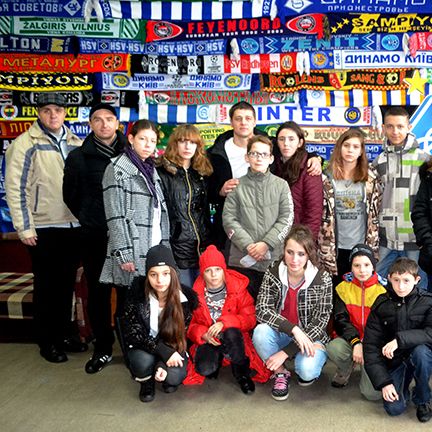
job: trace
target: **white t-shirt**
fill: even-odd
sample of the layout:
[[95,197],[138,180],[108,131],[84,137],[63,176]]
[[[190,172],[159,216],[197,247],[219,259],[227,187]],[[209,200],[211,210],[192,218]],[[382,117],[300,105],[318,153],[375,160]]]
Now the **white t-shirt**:
[[225,148],[232,171],[233,177],[237,179],[247,174],[247,171],[250,165],[245,161],[245,156],[247,152],[247,149],[243,147],[240,147],[234,144],[233,138],[229,138],[225,143]]

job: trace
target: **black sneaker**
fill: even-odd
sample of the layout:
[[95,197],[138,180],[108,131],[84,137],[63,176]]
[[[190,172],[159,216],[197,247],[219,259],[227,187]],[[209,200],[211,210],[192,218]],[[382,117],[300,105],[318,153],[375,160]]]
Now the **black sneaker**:
[[47,346],[41,347],[40,351],[40,355],[44,358],[49,362],[54,363],[60,363],[68,361],[67,355],[64,351],[60,350],[53,345],[51,345]]
[[317,381],[317,379],[313,379],[308,381],[304,380],[299,377],[298,378],[298,382],[299,386],[306,387],[310,386],[311,385],[315,382]]
[[166,393],[173,393],[178,390],[178,386],[170,385],[163,383],[162,386],[163,391]]
[[418,404],[416,413],[417,417],[420,422],[428,422],[432,417],[432,411],[431,402],[427,402],[429,403],[419,405]]
[[273,399],[280,401],[288,399],[289,393],[289,381],[291,375],[289,371],[285,373],[277,373],[273,375],[275,380],[273,384],[272,395]]
[[140,383],[141,386],[140,390],[139,395],[140,400],[145,403],[153,401],[155,396],[155,379],[152,377],[148,379],[147,380]]
[[255,385],[251,378],[247,376],[243,376],[239,378],[238,377],[237,381],[240,386],[241,389],[244,394],[252,394],[255,390]]
[[73,353],[77,353],[84,352],[88,350],[88,346],[87,344],[73,338],[66,338],[62,343],[61,348],[66,352]]
[[92,374],[96,373],[100,371],[107,365],[112,361],[112,356],[110,355],[99,353],[94,353],[91,359],[87,362],[85,366],[85,370],[88,374]]

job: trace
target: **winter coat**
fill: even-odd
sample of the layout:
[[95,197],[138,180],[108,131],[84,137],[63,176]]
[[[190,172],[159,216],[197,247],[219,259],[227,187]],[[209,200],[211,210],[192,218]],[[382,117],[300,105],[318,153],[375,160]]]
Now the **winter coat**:
[[[299,322],[298,326],[306,333],[313,342],[319,341],[325,344],[330,340],[326,330],[332,310],[332,279],[328,272],[320,270],[308,261],[304,276],[306,281],[297,292],[297,305]],[[284,305],[288,289],[288,269],[283,260],[277,260],[266,271],[257,297],[256,312],[258,322],[267,324],[275,330],[292,336],[292,330],[295,325],[280,314]],[[292,359],[299,350],[298,346],[294,343],[290,343],[284,350]]]
[[[318,241],[319,248],[318,251],[321,262],[324,268],[333,275],[337,275],[337,265],[336,261],[338,252],[337,243],[336,209],[335,204],[335,194],[331,178],[329,173],[323,175],[324,202],[321,227],[319,232]],[[368,179],[365,184],[366,216],[366,236],[364,243],[371,247],[374,252],[375,257],[378,258],[379,244],[379,214],[382,198],[382,182],[376,171],[373,167],[369,167],[368,175]]]
[[383,198],[379,221],[379,233],[380,245],[393,250],[418,250],[411,220],[407,215],[411,212],[420,183],[419,169],[423,161],[429,160],[430,155],[420,149],[414,135],[409,132],[405,144],[401,146],[390,146],[386,140],[383,147],[384,151],[372,162],[384,184]]
[[386,289],[380,283],[384,283],[378,274],[375,271],[368,280],[362,283],[351,273],[344,274],[342,283],[337,285],[334,295],[333,326],[336,334],[346,340],[352,346],[362,342],[364,337],[364,331],[371,307],[378,296],[385,293]]
[[419,264],[425,272],[427,272],[430,276],[432,273],[432,172],[425,163],[420,170],[421,183],[417,194],[411,215],[412,222],[417,244],[420,248]]
[[[426,344],[432,349],[432,294],[419,289],[415,287],[411,293],[404,298],[398,297],[391,286],[387,286],[388,292],[378,297],[371,310],[366,327],[363,348],[366,371],[375,389],[380,390],[387,385],[394,383],[389,373],[409,357],[415,347]],[[395,351],[392,360],[382,356],[382,347],[394,339],[397,340],[398,347]]]
[[[110,161],[109,157],[97,150],[96,146],[93,140],[94,135],[93,131],[84,141],[82,146],[72,151],[68,156],[65,163],[63,182],[63,197],[64,201],[79,222],[84,231],[95,231],[104,234],[108,230],[104,208],[103,200],[102,181],[105,170]],[[121,132],[117,131],[117,135],[118,143],[116,147],[118,154],[126,143],[126,138]]]
[[[149,299],[144,292],[144,277],[135,278],[129,291],[121,315],[118,319],[123,347],[125,352],[135,349],[143,350],[150,354],[156,355],[166,362],[176,350],[176,349],[164,342],[159,336],[153,337],[150,332],[150,304]],[[186,301],[182,301],[184,319],[186,330],[191,320],[193,311],[197,306],[197,298],[195,293],[189,288],[182,286],[182,293],[186,296]]]
[[[315,239],[317,239],[321,224],[323,205],[323,190],[322,177],[309,175],[307,172],[307,163],[309,156],[306,153],[301,163],[300,175],[294,184],[290,185],[290,189],[294,205],[294,224],[304,224],[310,228]],[[275,175],[283,178],[282,173],[283,163],[280,157],[275,162],[275,167],[274,171]]]
[[259,271],[264,272],[270,263],[282,256],[284,240],[291,228],[294,216],[292,199],[289,187],[286,181],[272,174],[268,169],[265,174],[252,172],[249,167],[247,174],[240,178],[240,184],[226,197],[223,213],[223,225],[228,237],[231,241],[228,264],[232,267],[242,267],[240,261],[247,253],[247,245],[261,241],[265,242],[268,246],[271,255],[270,259],[257,262],[249,268]]
[[[6,152],[6,163],[5,182],[6,198],[14,226],[20,238],[25,239],[36,236],[36,226],[77,223],[77,220],[63,201],[62,188],[65,155],[62,154],[59,148],[42,129],[36,120],[28,130],[16,138],[8,148]],[[69,152],[81,145],[81,140],[64,126],[66,133],[67,150]]]
[[[149,190],[145,179],[125,153],[117,157],[107,166],[103,179],[103,195],[105,212],[109,231],[108,250],[100,279],[101,283],[129,286],[135,276],[145,275],[145,264],[147,251],[152,245],[152,229],[154,209],[154,199]],[[154,178],[159,204],[161,208],[161,226],[162,244],[169,246],[169,224],[167,210],[158,174],[155,169]],[[135,274],[123,271],[120,266],[128,262],[134,262],[136,270]]]
[[[227,238],[223,227],[222,218],[222,214],[224,206],[225,198],[219,195],[221,189],[225,182],[233,178],[233,176],[231,168],[225,148],[226,141],[233,138],[234,134],[233,130],[229,130],[218,136],[213,146],[208,149],[207,153],[213,168],[213,174],[209,177],[208,192],[209,201],[213,208],[213,236],[219,249],[223,251]],[[255,129],[253,134],[267,136],[265,133],[257,129]]]
[[198,267],[199,254],[211,243],[211,233],[209,207],[207,197],[207,179],[192,168],[186,170],[175,165],[163,157],[158,163],[158,173],[160,177],[163,191],[167,205],[171,231],[170,236],[170,242],[173,253],[178,266],[183,269]]
[[[250,361],[250,368],[256,372],[252,372],[253,380],[260,382],[266,382],[269,378],[270,374],[255,350],[250,336],[250,332],[256,325],[255,309],[253,300],[247,290],[249,279],[245,276],[233,270],[225,270],[225,279],[227,294],[220,318],[216,322],[223,322],[223,330],[230,328],[236,328],[240,330],[242,334],[244,342],[246,355]],[[210,315],[209,309],[205,297],[205,282],[201,274],[194,283],[193,289],[197,294],[199,302],[198,308],[194,311],[187,335],[193,344],[191,348],[191,354],[194,355],[198,346],[206,342],[201,338],[207,331],[210,326],[214,323]],[[184,383],[187,384],[202,384],[205,378],[197,373],[191,361],[188,367],[188,375]]]

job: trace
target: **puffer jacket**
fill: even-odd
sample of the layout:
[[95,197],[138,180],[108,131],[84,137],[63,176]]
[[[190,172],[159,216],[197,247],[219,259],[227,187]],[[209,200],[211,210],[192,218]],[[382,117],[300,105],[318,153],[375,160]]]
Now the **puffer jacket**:
[[[134,349],[144,350],[150,354],[157,354],[165,363],[176,350],[164,342],[159,336],[153,337],[150,333],[150,304],[149,299],[144,292],[144,277],[137,277],[134,280],[128,292],[124,307],[118,321],[120,329],[123,348],[125,352]],[[191,320],[193,311],[197,306],[198,303],[196,294],[189,288],[182,286],[182,292],[186,298],[182,302],[185,326],[186,330]]]
[[240,261],[247,253],[247,245],[261,241],[265,242],[268,246],[271,255],[270,259],[257,262],[249,268],[259,271],[264,272],[270,263],[282,256],[284,240],[291,228],[294,217],[293,203],[289,187],[286,181],[272,174],[268,170],[265,174],[252,172],[249,167],[248,173],[240,179],[240,184],[226,197],[223,213],[223,225],[228,237],[231,241],[228,264],[233,267],[242,267]]
[[420,248],[419,264],[425,272],[432,275],[432,172],[427,163],[421,167],[420,172],[421,183],[417,194],[411,215],[412,222],[417,244]]
[[383,147],[384,151],[373,161],[373,165],[382,179],[384,186],[382,205],[379,217],[379,235],[380,245],[393,250],[417,250],[418,248],[409,214],[412,210],[420,182],[419,170],[422,162],[429,159],[430,155],[420,149],[414,135],[409,132],[405,144],[400,146],[392,146],[386,141]]
[[[320,270],[308,261],[305,273],[305,282],[298,292],[297,297],[299,326],[313,342],[319,341],[324,344],[328,343],[330,339],[327,333],[327,327],[333,307],[332,300],[333,296],[332,279],[328,272]],[[266,270],[257,299],[256,308],[257,322],[267,324],[274,329],[292,336],[292,330],[295,325],[280,314],[284,304],[288,289],[288,272],[287,267],[283,260],[277,260]],[[299,350],[298,346],[294,343],[289,345],[283,350],[292,358]]]
[[[363,344],[365,369],[375,389],[380,390],[385,386],[393,383],[389,371],[397,367],[409,357],[415,347],[426,343],[432,349],[432,294],[415,287],[409,295],[403,298],[399,297],[389,284],[386,293],[378,297],[372,308],[367,322]],[[397,340],[398,347],[395,351],[392,360],[382,356],[382,348],[393,339]]]
[[[36,120],[28,130],[13,141],[6,151],[6,168],[5,181],[6,197],[14,226],[20,238],[24,239],[36,236],[36,227],[50,225],[70,223],[78,223],[76,219],[63,201],[62,188],[65,155],[62,154],[58,146],[54,144]],[[81,140],[65,126],[66,134],[67,150],[69,152],[81,145]]]
[[[337,232],[334,188],[329,173],[323,174],[324,203],[321,227],[318,236],[318,243],[319,247],[318,251],[321,262],[324,268],[331,274],[337,275]],[[374,252],[375,257],[378,258],[379,244],[379,213],[381,205],[383,187],[382,182],[375,169],[370,166],[368,173],[368,179],[365,184],[366,214],[367,218],[366,223],[366,236],[364,243],[371,247]]]
[[207,195],[207,179],[191,167],[187,170],[173,164],[163,156],[158,162],[157,170],[161,181],[163,191],[167,205],[170,224],[170,242],[174,257],[179,268],[185,269],[198,267],[199,254],[211,243],[210,216]]

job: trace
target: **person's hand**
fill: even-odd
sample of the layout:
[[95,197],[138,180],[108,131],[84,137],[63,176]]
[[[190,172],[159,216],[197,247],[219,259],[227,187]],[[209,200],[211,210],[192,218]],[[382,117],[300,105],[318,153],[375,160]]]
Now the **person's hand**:
[[398,347],[397,341],[398,340],[394,339],[393,340],[387,343],[382,349],[382,353],[386,358],[391,359],[393,358],[394,354],[394,353]]
[[312,176],[317,176],[322,174],[322,170],[321,159],[318,157],[313,157],[307,160],[307,173]]
[[239,180],[237,179],[231,179],[226,181],[220,190],[219,193],[220,196],[226,197],[228,193],[229,193],[235,189],[239,183]]
[[360,365],[364,365],[363,350],[362,343],[357,343],[353,348],[353,361],[358,364]]
[[266,361],[265,364],[268,369],[272,371],[275,371],[281,367],[286,359],[288,358],[288,355],[282,350],[278,352],[269,357]]
[[155,380],[159,382],[162,382],[166,379],[167,375],[168,374],[166,370],[159,366],[155,374]]
[[310,357],[313,357],[315,353],[315,347],[313,343],[309,337],[297,326],[295,326],[292,331],[292,333],[299,347],[302,354],[305,354]]
[[211,337],[213,338],[217,338],[220,332],[222,331],[223,327],[223,323],[221,322],[217,322],[208,328],[207,334]]
[[166,364],[169,367],[182,367],[184,359],[176,350],[167,361]]
[[393,384],[390,384],[382,388],[382,395],[384,400],[388,402],[394,402],[398,400],[399,400],[399,396]]
[[21,239],[22,243],[26,245],[27,246],[36,246],[37,242],[37,236],[33,236],[25,239]]
[[128,262],[120,265],[120,266],[123,271],[130,272],[135,272],[135,264],[132,262]]
[[258,243],[253,243],[247,246],[247,251],[249,255],[257,261],[261,261],[264,260],[265,256],[269,249],[269,246],[264,242],[256,242]]
[[210,333],[206,332],[207,333],[203,334],[202,339],[206,342],[212,345],[216,346],[220,346],[221,344],[221,342],[215,337],[208,334]]

